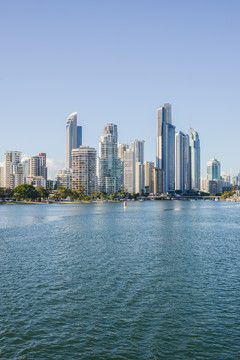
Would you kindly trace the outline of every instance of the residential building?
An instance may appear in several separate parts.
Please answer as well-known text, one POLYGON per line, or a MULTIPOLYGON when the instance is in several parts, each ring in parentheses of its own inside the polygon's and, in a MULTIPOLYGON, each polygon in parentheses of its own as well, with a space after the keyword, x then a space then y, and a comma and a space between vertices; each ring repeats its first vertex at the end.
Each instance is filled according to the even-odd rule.
POLYGON ((153 180, 153 194, 158 195, 163 193, 166 186, 165 183, 165 179, 166 179, 164 170, 159 168, 154 167, 152 171, 153 175, 152 174, 153 180))
MULTIPOLYGON (((4 155, 4 187, 7 188, 13 189, 15 186, 15 179, 17 174, 16 172, 17 170, 16 165, 18 165, 21 161, 21 152, 17 151, 7 151, 4 155)), ((17 179, 17 183, 19 183, 18 181, 17 179)))
POLYGON ((191 172, 191 184, 190 188, 196 191, 200 190, 200 141, 198 132, 190 128, 189 133, 190 156, 191 172))
POLYGON ((135 160, 135 192, 138 193, 142 192, 144 189, 144 142, 146 141, 142 140, 135 140, 131 142, 131 143, 134 154, 135 160))
POLYGON ((72 149, 72 190, 77 189, 81 184, 83 188, 86 195, 91 195, 96 189, 96 161, 97 153, 95 149, 88 146, 80 146, 76 149, 72 149))
POLYGON ((129 147, 130 146, 126 144, 122 144, 118 143, 118 157, 120 158, 121 162, 121 188, 124 188, 124 156, 125 152, 129 147))
POLYGON ((41 186, 46 189, 47 187, 47 180, 42 176, 28 176, 28 183, 29 185, 33 185, 35 187, 41 186))
POLYGON ((207 183, 207 192, 209 192, 211 194, 221 194, 223 191, 224 181, 220 179, 216 179, 212 180, 208 180, 207 183))
POLYGON ((128 147, 124 153, 124 188, 126 192, 130 193, 134 193, 135 191, 135 155, 133 149, 129 149, 128 147))
POLYGON ((29 158, 28 163, 28 183, 34 185, 39 185, 39 184, 45 188, 46 188, 47 175, 46 158, 46 153, 41 153, 36 156, 33 156, 29 158), (36 181, 34 181, 35 179, 36 177, 36 181))
POLYGON ((4 167, 2 166, 0 166, 0 187, 4 187, 4 167))
POLYGON ((149 189, 149 193, 152 193, 153 191, 153 173, 152 171, 154 167, 154 162, 149 161, 145 161, 144 164, 144 175, 145 179, 144 186, 149 189))
POLYGON ((103 134, 100 141, 99 146, 99 171, 98 184, 99 190, 105 192, 109 194, 118 192, 121 188, 121 161, 118 155, 118 138, 117 125, 112 124, 104 125, 103 134))
POLYGON ((138 193, 143 193, 145 189, 144 182, 145 182, 144 171, 144 164, 140 162, 135 162, 135 192, 138 193))
POLYGON ((62 169, 58 171, 54 180, 58 182, 59 186, 63 186, 68 189, 71 189, 72 181, 72 169, 62 169))
POLYGON ((131 142, 132 148, 134 152, 135 156, 135 162, 140 162, 142 165, 144 162, 144 145, 145 141, 143 140, 135 140, 131 142))

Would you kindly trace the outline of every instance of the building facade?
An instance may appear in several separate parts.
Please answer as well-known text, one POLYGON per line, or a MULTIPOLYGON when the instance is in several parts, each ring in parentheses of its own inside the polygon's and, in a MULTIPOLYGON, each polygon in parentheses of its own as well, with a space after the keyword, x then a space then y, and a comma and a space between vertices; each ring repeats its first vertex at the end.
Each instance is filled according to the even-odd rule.
POLYGON ((175 190, 178 191, 185 192, 189 190, 190 188, 190 166, 189 143, 189 136, 184 134, 180 131, 175 133, 175 190))
POLYGON ((97 153, 95 149, 88 146, 80 146, 77 148, 72 150, 72 190, 77 189, 80 185, 83 187, 85 195, 90 195, 96 191, 96 161, 97 153))
POLYGON ((62 169, 57 172, 55 179, 59 185, 59 186, 63 186, 68 189, 71 189, 72 185, 72 170, 70 169, 62 169))
POLYGON ((156 148, 156 167, 164 170, 165 182, 164 180, 165 187, 162 192, 175 191, 175 127, 172 123, 172 113, 170 104, 164 104, 164 106, 159 107, 157 110, 157 125, 156 148))
POLYGON ((144 164, 140 162, 135 162, 135 192, 138 193, 143 193, 145 192, 145 188, 144 183, 145 183, 144 170, 144 164))
POLYGON ((71 157, 72 153, 72 149, 78 148, 82 143, 82 128, 81 126, 77 126, 77 112, 73 112, 75 113, 70 114, 67 120, 65 131, 65 166, 68 170, 72 168, 72 161, 71 157))
POLYGON ((29 158, 28 163, 28 184, 35 185, 39 186, 40 185, 46 188, 47 184, 47 174, 46 157, 46 153, 40 153, 36 156, 33 156, 29 158))
POLYGON ((153 183, 153 194, 158 195, 163 193, 166 185, 165 184, 165 174, 163 169, 158 168, 154 167, 152 171, 153 183))
POLYGON ((13 189, 15 186, 15 178, 17 183, 19 186, 19 177, 17 176, 17 172, 18 164, 20 164, 21 160, 21 152, 17 151, 7 151, 4 155, 4 179, 3 184, 4 182, 4 187, 7 188, 13 189))
POLYGON ((196 191, 200 190, 201 185, 200 182, 200 141, 198 132, 190 128, 189 133, 190 156, 191 172, 191 184, 190 188, 196 191))
POLYGON ((125 153, 124 154, 124 188, 126 192, 130 193, 134 193, 135 191, 135 155, 133 149, 126 149, 125 153))
POLYGON ((109 194, 118 192, 121 188, 121 161, 118 155, 118 138, 117 125, 113 124, 104 125, 103 134, 100 141, 99 146, 99 168, 98 185, 99 191, 105 192, 109 194))
POLYGON ((207 179, 208 181, 218 179, 216 180, 220 180, 221 172, 221 166, 219 161, 214 158, 212 158, 207 164, 207 179))
POLYGON ((151 193, 153 192, 153 173, 152 171, 154 167, 154 162, 149 161, 145 161, 144 164, 144 172, 145 182, 144 184, 145 188, 148 188, 150 194, 151 193))
POLYGON ((135 140, 131 142, 133 153, 134 151, 134 155, 135 161, 134 159, 135 165, 135 191, 136 193, 140 193, 144 191, 144 145, 145 141, 143 140, 135 140))
POLYGON ((124 188, 124 156, 125 152, 129 147, 130 146, 126 144, 122 144, 118 143, 118 157, 120 158, 121 162, 121 188, 124 188))

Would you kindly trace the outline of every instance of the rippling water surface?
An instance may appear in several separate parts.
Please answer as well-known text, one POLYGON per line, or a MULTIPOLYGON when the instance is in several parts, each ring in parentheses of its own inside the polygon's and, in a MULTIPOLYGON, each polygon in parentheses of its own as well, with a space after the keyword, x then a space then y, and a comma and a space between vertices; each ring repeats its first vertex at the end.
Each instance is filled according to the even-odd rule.
POLYGON ((220 202, 149 201, 129 203, 125 211, 121 203, 31 205, 0 205, 0 359, 65 359, 125 360, 130 359, 187 359, 211 360, 240 359, 240 204, 220 202))

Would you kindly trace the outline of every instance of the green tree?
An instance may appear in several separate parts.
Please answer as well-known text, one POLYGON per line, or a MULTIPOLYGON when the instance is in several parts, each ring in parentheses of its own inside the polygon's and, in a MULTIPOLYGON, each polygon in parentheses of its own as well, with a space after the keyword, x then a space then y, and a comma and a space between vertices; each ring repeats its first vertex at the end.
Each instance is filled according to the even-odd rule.
POLYGON ((38 198, 39 197, 39 193, 38 192, 32 185, 22 184, 13 189, 13 196, 18 200, 34 200, 38 198))
POLYGON ((80 184, 78 187, 79 199, 82 200, 85 198, 85 191, 82 185, 80 184))
POLYGON ((46 189, 41 186, 39 186, 38 185, 37 190, 41 198, 44 199, 48 198, 49 192, 50 191, 46 189))
POLYGON ((60 186, 56 191, 54 195, 54 198, 58 200, 66 199, 66 198, 68 195, 69 194, 68 189, 63 186, 60 186))
POLYGON ((70 197, 72 201, 78 200, 79 198, 79 194, 77 190, 72 190, 71 193, 70 197))
POLYGON ((99 193, 99 198, 102 200, 106 199, 107 193, 102 191, 102 192, 99 193))
POLYGON ((93 199, 95 199, 99 197, 99 193, 96 189, 96 191, 92 192, 91 197, 93 199))
POLYGON ((0 188, 0 197, 2 200, 5 195, 5 189, 1 187, 0 188))

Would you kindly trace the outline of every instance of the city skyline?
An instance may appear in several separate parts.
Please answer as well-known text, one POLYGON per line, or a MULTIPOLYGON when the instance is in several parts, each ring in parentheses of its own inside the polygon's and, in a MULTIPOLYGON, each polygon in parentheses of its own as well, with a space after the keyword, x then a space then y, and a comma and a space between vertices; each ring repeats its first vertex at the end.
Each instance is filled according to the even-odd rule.
MULTIPOLYGON (((74 112, 67 116, 67 122, 65 126, 65 160, 56 160, 45 156, 46 161, 49 175, 49 179, 53 180, 55 177, 57 172, 62 169, 68 169, 69 167, 65 165, 68 164, 67 159, 71 153, 71 149, 78 148, 78 146, 69 145, 69 128, 71 131, 71 137, 75 138, 73 141, 75 145, 80 145, 89 146, 88 144, 82 143, 82 126, 77 126, 77 112, 74 112)), ((157 115, 157 122, 159 122, 160 117, 159 113, 165 110, 164 107, 170 107, 167 111, 169 114, 164 116, 168 119, 167 123, 173 131, 172 138, 172 146, 174 143, 173 153, 175 153, 175 149, 176 143, 175 134, 177 135, 181 134, 188 137, 188 135, 186 135, 180 130, 176 129, 176 126, 172 124, 172 104, 167 103, 156 109, 157 115)), ((157 167, 160 163, 158 152, 159 152, 159 146, 158 142, 159 134, 159 125, 157 125, 157 130, 155 144, 156 151, 155 154, 151 154, 151 158, 146 158, 145 151, 144 152, 144 156, 146 160, 152 162, 151 159, 155 158, 154 164, 155 163, 157 167)), ((207 169, 205 165, 200 161, 200 175, 200 180, 198 180, 198 187, 201 188, 201 182, 206 178, 207 174, 207 169)), ((229 175, 233 177, 239 174, 239 170, 236 168, 234 172, 228 171, 222 171, 222 175, 229 175)), ((131 140, 129 144, 121 144, 118 140, 118 144, 126 146, 132 145, 136 142, 145 143, 145 140, 131 140)), ((22 162, 34 156, 24 154, 24 152, 20 151, 22 162)), ((199 135, 197 131, 189 127, 189 132, 193 131, 195 135, 199 140, 199 135)), ((172 162, 173 167, 175 167, 175 161, 176 153, 174 159, 172 162)), ((4 167, 4 161, 0 162, 0 166, 4 167)), ((98 149, 99 146, 94 146, 93 144, 92 148, 98 149)), ((175 169, 173 176, 176 182, 175 169)), ((9 150, 12 152, 18 152, 18 150, 9 150)), ((10 151, 5 149, 4 153, 10 151)), ((104 127, 108 125, 110 124, 104 124, 104 127)), ((172 185, 172 189, 176 188, 172 185)), ((134 136, 131 138, 134 139, 134 136)), ((201 151, 202 153, 202 146, 201 151)), ((1 153, 0 156, 1 159, 1 153)))
POLYGON ((238 135, 240 111, 238 106, 239 92, 239 69, 240 51, 237 46, 240 27, 238 19, 240 5, 238 1, 201 2, 177 1, 126 2, 112 3, 108 1, 71 2, 71 6, 63 2, 37 3, 25 0, 20 3, 16 1, 2 3, 0 27, 2 35, 1 80, 0 93, 2 104, 0 108, 1 130, 3 134, 0 145, 1 163, 5 151, 16 149, 27 155, 37 154, 41 150, 47 153, 53 164, 64 159, 64 150, 61 145, 64 141, 64 128, 67 116, 77 110, 79 122, 84 128, 84 144, 96 148, 103 124, 113 122, 119 127, 119 142, 129 144, 136 138, 145 140, 145 159, 155 161, 155 108, 169 101, 173 106, 173 122, 177 129, 187 133, 190 126, 198 131, 201 139, 202 175, 206 174, 206 164, 210 157, 220 158, 223 172, 228 172, 231 167, 238 173, 238 135), (72 19, 70 28, 65 26, 67 19, 72 19), (164 14, 160 22, 158 13, 164 14))
MULTIPOLYGON (((47 158, 46 153, 41 153, 24 160, 20 151, 7 151, 4 155, 4 166, 0 166, 0 187, 13 188, 22 184, 28 184, 56 189, 60 186, 64 186, 68 189, 77 190, 81 184, 85 193, 89 195, 97 190, 108 194, 117 193, 122 189, 129 193, 151 193, 158 194, 172 192, 183 193, 202 190, 211 193, 221 193, 230 187, 231 177, 221 176, 220 163, 214 158, 207 162, 207 178, 200 178, 200 163, 201 155, 200 138, 198 132, 190 127, 188 136, 181 131, 177 132, 172 122, 172 105, 167 103, 157 109, 156 144, 156 168, 153 161, 144 161, 144 140, 132 140, 130 149, 128 144, 122 144, 118 142, 118 130, 116 124, 108 123, 103 126, 103 134, 100 138, 98 158, 96 149, 82 144, 82 126, 77 126, 77 112, 72 113, 68 116, 65 131, 65 167, 58 170, 54 177, 53 181, 48 177, 47 158)), ((239 174, 233 178, 233 184, 239 184, 239 174)))

